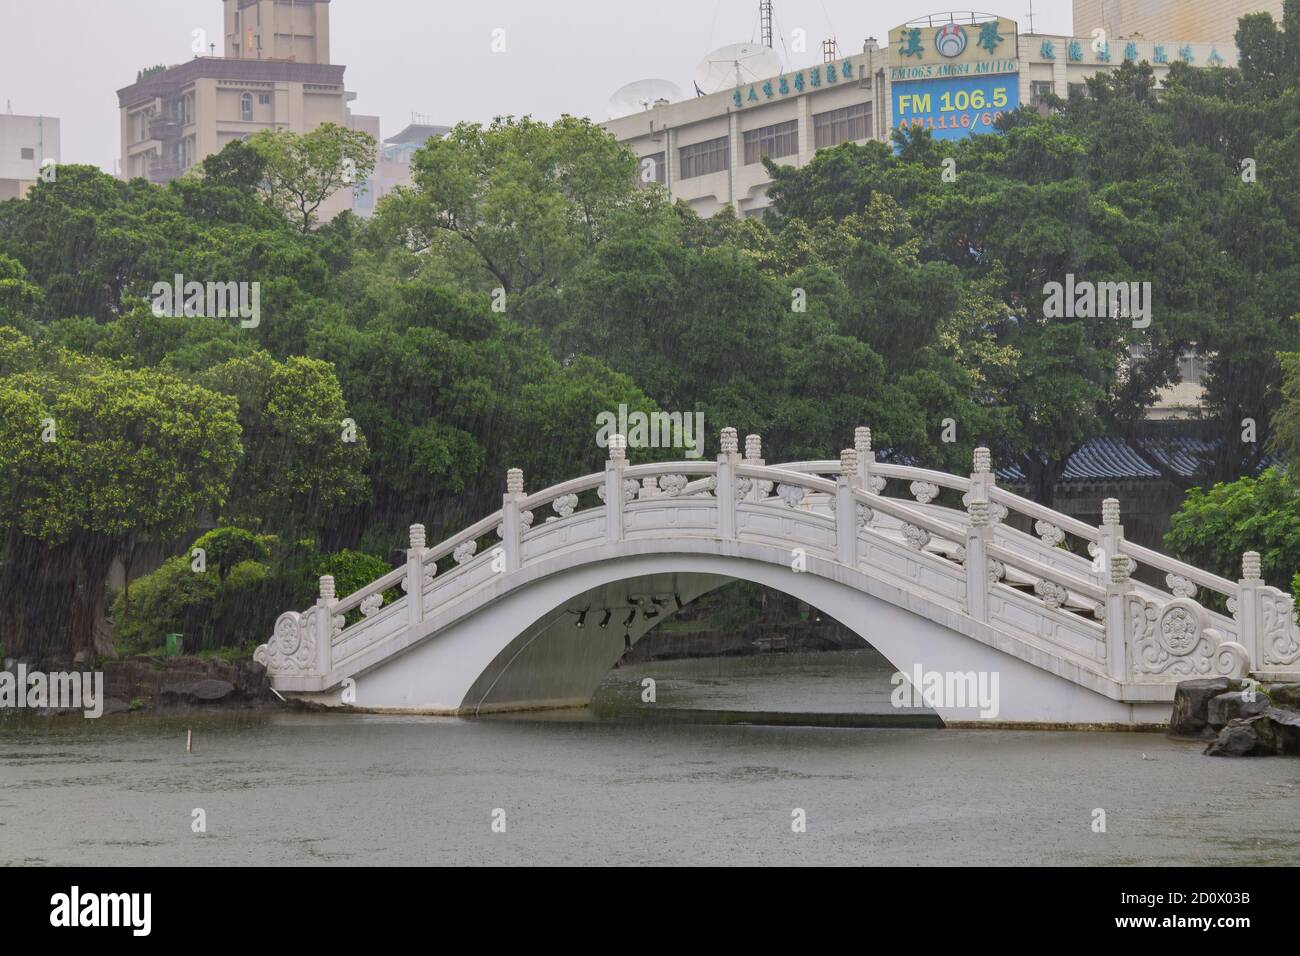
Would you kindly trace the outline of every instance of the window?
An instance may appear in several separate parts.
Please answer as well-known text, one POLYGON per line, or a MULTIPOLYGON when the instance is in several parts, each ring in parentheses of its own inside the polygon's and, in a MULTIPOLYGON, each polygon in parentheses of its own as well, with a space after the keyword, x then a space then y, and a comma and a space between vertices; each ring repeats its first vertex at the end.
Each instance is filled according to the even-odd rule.
POLYGON ((729 164, 729 140, 726 135, 715 139, 682 147, 680 151, 681 171, 681 178, 685 179, 726 170, 729 164))
POLYGON ((872 112, 871 105, 867 103, 862 103, 851 106, 815 115, 814 122, 815 148, 820 149, 830 147, 845 142, 870 138, 872 112))
POLYGON ((1085 98, 1088 94, 1088 88, 1086 83, 1068 83, 1068 95, 1072 97, 1076 95, 1076 94, 1085 98))
POLYGON ((758 163, 763 156, 780 157, 796 154, 798 150, 798 120, 791 120, 744 133, 744 161, 746 165, 758 163))
POLYGON ((638 181, 643 183, 654 182, 661 184, 666 184, 666 153, 662 152, 642 156, 639 161, 638 181))
POLYGON ((26 160, 33 160, 35 157, 34 148, 21 148, 21 159, 26 160))
POLYGON ((259 94, 259 105, 269 105, 271 102, 271 98, 270 94, 264 93, 259 94))
POLYGON ((241 95, 240 101, 241 119, 246 122, 252 121, 253 117, 252 102, 252 95, 246 92, 241 95))
POLYGON ((1031 81, 1031 106, 1036 107, 1040 105, 1048 95, 1054 94, 1054 83, 1051 81, 1031 81))

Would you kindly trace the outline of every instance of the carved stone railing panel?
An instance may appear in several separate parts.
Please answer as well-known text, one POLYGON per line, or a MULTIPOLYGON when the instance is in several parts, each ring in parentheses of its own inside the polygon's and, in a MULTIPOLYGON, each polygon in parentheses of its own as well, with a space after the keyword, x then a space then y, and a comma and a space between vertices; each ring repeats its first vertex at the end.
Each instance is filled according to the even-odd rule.
POLYGON ((1211 675, 1238 676, 1249 666, 1248 656, 1241 645, 1219 639, 1207 625, 1205 612, 1197 603, 1185 598, 1175 599, 1162 607, 1137 595, 1129 595, 1127 603, 1131 640, 1130 652, 1132 673, 1139 677, 1185 678, 1211 675))
POLYGON ((272 674, 310 673, 314 671, 317 658, 315 607, 304 615, 291 611, 280 615, 276 622, 271 639, 265 644, 259 646, 254 653, 254 660, 263 665, 272 674))
POLYGON ((1295 602, 1292 596, 1270 589, 1261 594, 1261 631, 1263 638, 1263 666, 1268 667, 1280 667, 1293 665, 1300 661, 1300 634, 1295 621, 1295 602))

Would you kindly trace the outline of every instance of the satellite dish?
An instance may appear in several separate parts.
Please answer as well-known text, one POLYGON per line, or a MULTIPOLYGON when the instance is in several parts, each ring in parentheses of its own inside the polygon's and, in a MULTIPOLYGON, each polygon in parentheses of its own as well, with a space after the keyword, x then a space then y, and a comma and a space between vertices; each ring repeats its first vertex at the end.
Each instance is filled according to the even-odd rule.
POLYGON ((769 47, 751 43, 739 43, 721 47, 706 55, 696 69, 695 80, 699 88, 706 94, 721 92, 777 75, 782 71, 780 57, 769 47))
POLYGON ((662 99, 674 102, 683 99, 682 90, 669 80, 649 78, 628 83, 614 92, 608 102, 608 112, 611 120, 651 109, 657 101, 662 99))

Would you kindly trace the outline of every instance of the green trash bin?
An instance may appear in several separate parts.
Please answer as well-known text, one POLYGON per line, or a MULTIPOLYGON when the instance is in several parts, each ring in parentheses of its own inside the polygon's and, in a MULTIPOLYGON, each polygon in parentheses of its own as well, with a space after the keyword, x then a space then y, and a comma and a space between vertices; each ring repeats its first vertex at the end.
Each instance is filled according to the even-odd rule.
POLYGON ((174 633, 166 635, 166 657, 180 656, 183 651, 183 636, 178 633, 174 633))

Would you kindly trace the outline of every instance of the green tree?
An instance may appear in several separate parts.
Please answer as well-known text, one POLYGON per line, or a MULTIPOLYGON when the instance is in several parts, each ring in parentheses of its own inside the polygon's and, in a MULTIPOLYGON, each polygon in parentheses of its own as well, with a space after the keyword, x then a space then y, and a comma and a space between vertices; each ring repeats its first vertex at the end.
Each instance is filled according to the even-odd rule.
POLYGON ((1244 552, 1252 550, 1260 552, 1263 577, 1269 585, 1290 590, 1294 578, 1300 571, 1300 496, 1296 495, 1294 482, 1281 469, 1270 468, 1258 478, 1244 478, 1234 482, 1216 484, 1208 492, 1196 487, 1189 491, 1179 511, 1173 517, 1165 544, 1181 559, 1234 581, 1241 576, 1241 559, 1244 552))
POLYGON ((349 421, 348 411, 334 369, 324 361, 298 356, 279 362, 263 351, 244 358, 235 358, 198 375, 198 381, 214 391, 233 396, 238 402, 243 454, 232 480, 225 513, 238 518, 256 517, 267 527, 302 527, 315 514, 328 512, 358 500, 367 487, 364 471, 368 453, 365 435, 349 421))
MULTIPOLYGON (((233 400, 159 371, 126 371, 63 351, 42 356, 36 365, 0 380, 0 528, 9 533, 8 551, 33 563, 5 568, 8 575, 31 573, 43 590, 26 587, 8 593, 29 594, 34 604, 57 602, 67 611, 66 630, 35 635, 20 621, 2 629, 16 634, 19 651, 88 650, 104 628, 104 586, 110 562, 140 535, 161 537, 186 531, 204 509, 220 507, 241 450, 233 400)), ((27 608, 8 608, 9 615, 26 614, 27 608)))
POLYGON ((283 214, 304 234, 317 224, 320 206, 341 189, 364 182, 372 173, 376 162, 376 144, 373 137, 362 131, 350 130, 333 123, 325 123, 311 131, 301 134, 285 130, 263 130, 249 139, 249 147, 259 155, 265 164, 262 190, 268 203, 283 214))
POLYGON ((416 153, 413 165, 414 189, 401 190, 381 203, 380 219, 393 234, 421 249, 435 246, 440 235, 452 238, 451 251, 468 257, 509 294, 522 293, 533 286, 557 284, 599 241, 635 223, 644 224, 656 207, 636 185, 637 160, 631 151, 588 120, 565 116, 550 125, 529 119, 499 118, 486 128, 474 123, 459 123, 446 136, 430 141, 416 153))

